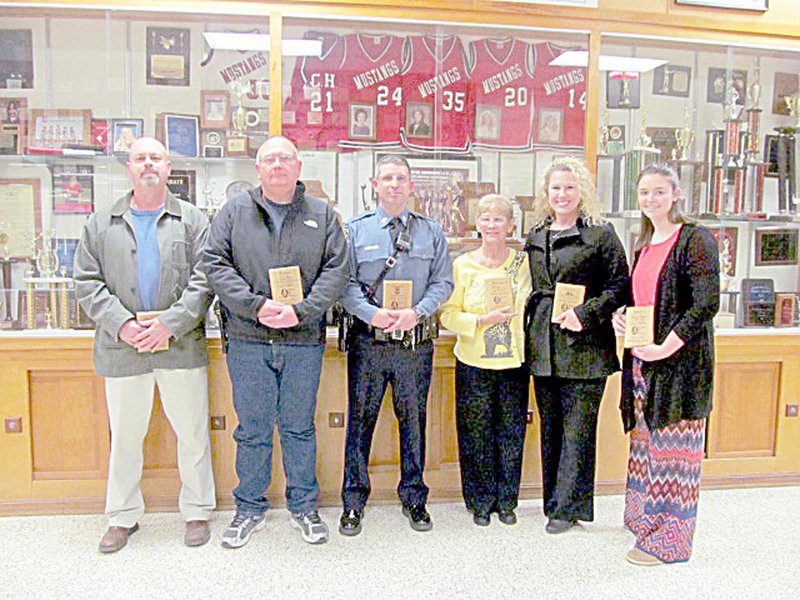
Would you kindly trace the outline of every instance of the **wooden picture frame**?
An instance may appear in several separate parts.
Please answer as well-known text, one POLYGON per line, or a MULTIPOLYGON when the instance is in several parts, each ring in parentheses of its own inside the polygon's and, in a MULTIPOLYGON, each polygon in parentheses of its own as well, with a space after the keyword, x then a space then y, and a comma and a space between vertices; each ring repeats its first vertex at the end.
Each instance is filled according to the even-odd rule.
POLYGON ((52 188, 52 210, 54 214, 89 214, 93 212, 94 192, 94 169, 93 165, 81 164, 59 163, 51 166, 52 188))
POLYGON ((653 73, 653 83, 652 94, 656 95, 688 98, 690 93, 692 68, 687 66, 667 64, 656 68, 653 73))
POLYGON ((195 205, 197 201, 196 194, 196 171, 190 170, 173 169, 167 179, 167 186, 174 196, 195 205))
POLYGON ((777 293, 775 296, 775 302, 774 325, 777 327, 790 327, 794 326, 797 317, 797 295, 793 293, 777 293))
POLYGON ((122 153, 127 154, 134 142, 139 138, 143 136, 144 124, 143 119, 130 118, 128 119, 112 119, 111 124, 110 139, 109 141, 112 153, 122 153))
POLYGON ((755 230, 755 266, 797 265, 798 261, 798 229, 782 228, 764 228, 755 230))
POLYGON ((191 30, 187 28, 146 27, 146 84, 151 85, 180 86, 188 87, 190 83, 190 50, 191 30))
POLYGON ((27 111, 27 98, 21 97, 5 97, 0 99, 0 155, 22 154, 24 151, 26 126, 28 118, 27 111))
POLYGON ((32 29, 0 29, 0 80, 0 89, 32 89, 34 85, 33 38, 32 29))
POLYGON ((0 220, 6 221, 10 226, 8 231, 9 239, 7 244, 10 258, 17 259, 26 259, 31 258, 31 241, 42 232, 41 189, 41 183, 39 179, 5 179, 0 179, 0 220))
POLYGON ((201 93, 201 102, 200 125, 202 128, 215 129, 228 129, 231 125, 231 112, 230 93, 226 90, 203 90, 201 93))
POLYGON ((35 153, 40 149, 60 149, 71 144, 87 145, 91 144, 91 109, 30 109, 27 133, 27 153, 35 153))

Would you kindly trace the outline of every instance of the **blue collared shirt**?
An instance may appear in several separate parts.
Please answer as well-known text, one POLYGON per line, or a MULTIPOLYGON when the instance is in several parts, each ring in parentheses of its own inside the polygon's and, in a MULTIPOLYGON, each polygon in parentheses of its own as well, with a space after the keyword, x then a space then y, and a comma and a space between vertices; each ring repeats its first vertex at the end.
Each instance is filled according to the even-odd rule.
MULTIPOLYGON (((387 274, 384 280, 411 280, 413 285, 412 296, 412 305, 426 316, 432 316, 441 304, 449 298, 453 289, 452 264, 445 237, 439 224, 433 220, 415 213, 405 210, 400 217, 411 240, 411 249, 398 253, 396 265, 387 274)), ((387 258, 394 252, 389 229, 391 218, 379 205, 376 210, 363 213, 350 220, 347 225, 349 250, 350 278, 342 299, 342 304, 347 311, 366 323, 370 323, 382 302, 382 284, 378 286, 375 295, 377 306, 368 302, 361 284, 365 287, 372 285, 382 270, 387 258)))

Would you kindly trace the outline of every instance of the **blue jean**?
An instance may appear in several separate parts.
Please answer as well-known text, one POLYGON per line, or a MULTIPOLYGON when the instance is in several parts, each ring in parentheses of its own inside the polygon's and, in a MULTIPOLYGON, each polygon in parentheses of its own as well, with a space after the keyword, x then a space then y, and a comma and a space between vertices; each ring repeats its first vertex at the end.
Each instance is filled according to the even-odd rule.
POLYGON ((233 436, 237 444, 236 469, 240 484, 233 491, 238 513, 256 515, 264 513, 270 505, 264 494, 271 481, 273 430, 277 422, 282 447, 283 465, 287 483, 286 491, 287 507, 293 514, 316 510, 319 493, 319 486, 316 475, 316 442, 314 420, 324 345, 310 345, 269 344, 231 339, 228 346, 227 363, 232 385, 234 405, 239 421, 233 436))

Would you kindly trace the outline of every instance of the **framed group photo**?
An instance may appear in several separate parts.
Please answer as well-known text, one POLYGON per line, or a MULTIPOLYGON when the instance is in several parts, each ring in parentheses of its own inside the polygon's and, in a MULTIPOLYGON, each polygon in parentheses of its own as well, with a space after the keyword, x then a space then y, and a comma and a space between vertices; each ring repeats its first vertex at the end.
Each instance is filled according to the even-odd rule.
POLYGON ((94 191, 94 170, 92 165, 66 164, 56 164, 51 167, 52 185, 52 198, 53 214, 88 214, 93 211, 94 191))
POLYGON ((90 144, 91 116, 91 111, 87 109, 30 109, 29 114, 29 120, 27 146, 29 153, 31 148, 38 148, 59 149, 71 144, 90 144))

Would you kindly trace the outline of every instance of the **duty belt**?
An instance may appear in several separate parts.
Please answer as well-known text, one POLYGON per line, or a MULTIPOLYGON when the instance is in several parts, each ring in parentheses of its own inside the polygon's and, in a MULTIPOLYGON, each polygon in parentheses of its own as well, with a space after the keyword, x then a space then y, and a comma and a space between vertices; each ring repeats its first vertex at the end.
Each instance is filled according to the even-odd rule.
POLYGON ((413 328, 407 331, 401 331, 397 330, 390 333, 385 332, 383 329, 366 324, 358 319, 354 319, 353 330, 356 333, 364 333, 376 341, 399 344, 406 348, 414 349, 423 342, 437 338, 439 333, 438 323, 434 315, 424 319, 413 328))

